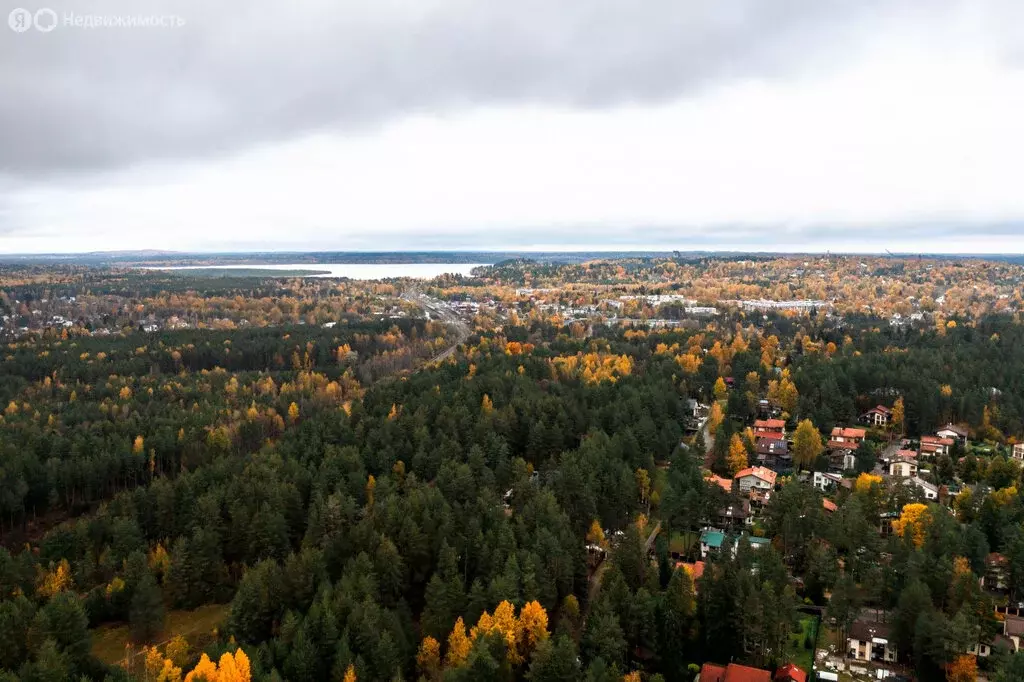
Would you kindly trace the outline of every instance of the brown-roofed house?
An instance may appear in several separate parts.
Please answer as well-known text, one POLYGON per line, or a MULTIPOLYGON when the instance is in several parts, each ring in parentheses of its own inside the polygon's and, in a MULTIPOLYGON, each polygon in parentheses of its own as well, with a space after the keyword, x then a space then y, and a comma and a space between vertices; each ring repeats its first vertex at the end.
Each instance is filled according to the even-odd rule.
POLYGON ((953 424, 947 424, 946 426, 936 432, 936 435, 942 438, 950 438, 960 440, 965 445, 967 444, 968 434, 967 429, 961 427, 953 424))
POLYGON ((756 420, 754 423, 754 432, 756 437, 765 437, 775 439, 784 439, 785 433, 785 421, 777 419, 769 419, 767 420, 756 420))
POLYGON ((888 425, 892 416, 892 410, 882 405, 878 405, 861 416, 861 422, 871 426, 880 427, 888 425))
POLYGON ((827 447, 830 449, 839 449, 844 448, 852 450, 856 450, 864 440, 866 436, 866 430, 862 429, 837 426, 833 428, 827 447))

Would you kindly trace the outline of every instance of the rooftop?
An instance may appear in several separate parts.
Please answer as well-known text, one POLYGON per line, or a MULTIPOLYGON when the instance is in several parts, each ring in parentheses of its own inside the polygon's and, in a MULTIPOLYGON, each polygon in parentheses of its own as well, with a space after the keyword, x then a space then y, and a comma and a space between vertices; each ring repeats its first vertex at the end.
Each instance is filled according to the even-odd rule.
POLYGON ((774 485, 778 474, 774 471, 765 467, 759 466, 755 466, 753 467, 749 467, 740 471, 735 474, 734 478, 738 480, 749 476, 753 476, 766 481, 773 485, 774 485))
POLYGON ((858 438, 862 439, 866 437, 866 430, 858 428, 842 427, 837 426, 832 429, 831 436, 833 439, 842 437, 843 438, 858 438))

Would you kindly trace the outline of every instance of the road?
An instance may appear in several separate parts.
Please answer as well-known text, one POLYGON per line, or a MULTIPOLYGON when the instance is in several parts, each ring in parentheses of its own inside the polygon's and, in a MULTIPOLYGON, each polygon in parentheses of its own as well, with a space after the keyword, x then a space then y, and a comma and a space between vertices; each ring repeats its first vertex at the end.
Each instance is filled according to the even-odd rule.
POLYGON ((427 365, 439 363, 454 353, 458 346, 465 342, 470 335, 471 329, 468 323, 463 319, 444 301, 430 297, 415 289, 411 289, 404 292, 400 297, 404 300, 415 303, 421 307, 431 316, 439 319, 454 329, 456 336, 455 342, 444 350, 427 361, 427 365))
POLYGON ((706 462, 710 453, 714 451, 714 434, 711 433, 710 428, 710 418, 704 417, 702 428, 706 448, 704 453, 700 453, 703 458, 702 462, 706 462))

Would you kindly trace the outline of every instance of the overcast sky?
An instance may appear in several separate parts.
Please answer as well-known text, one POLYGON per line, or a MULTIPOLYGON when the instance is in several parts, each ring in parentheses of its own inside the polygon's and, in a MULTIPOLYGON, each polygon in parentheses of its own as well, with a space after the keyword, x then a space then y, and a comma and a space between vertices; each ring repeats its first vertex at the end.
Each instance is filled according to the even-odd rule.
POLYGON ((252 0, 245 2, 114 0, 39 1, 3 0, 0 10, 53 8, 59 19, 55 30, 16 32, 0 23, 0 252, 67 252, 150 248, 184 250, 622 249, 626 248, 971 252, 1024 252, 1024 2, 1016 0, 252 0), (70 11, 78 15, 180 17, 184 26, 83 28, 63 21, 70 11))

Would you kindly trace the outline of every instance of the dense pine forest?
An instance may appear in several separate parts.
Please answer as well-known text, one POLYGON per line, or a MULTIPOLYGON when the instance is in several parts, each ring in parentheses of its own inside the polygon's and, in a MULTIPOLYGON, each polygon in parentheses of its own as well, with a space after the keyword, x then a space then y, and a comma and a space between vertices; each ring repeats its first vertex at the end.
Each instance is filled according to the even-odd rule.
MULTIPOLYGON (((1021 679, 1024 659, 1007 646, 1002 615, 1024 597, 1024 503, 1014 445, 1024 434, 1024 326, 1010 314, 952 315, 937 325, 897 326, 871 314, 728 314, 696 325, 655 329, 573 321, 532 313, 483 324, 460 340, 443 323, 416 318, 373 319, 351 308, 341 324, 273 324, 245 326, 139 331, 137 318, 112 335, 55 329, 11 339, 0 362, 0 596, 0 678, 15 680, 616 680, 693 680, 703 663, 738 663, 770 671, 789 662, 808 668, 815 649, 843 651, 865 612, 876 614, 890 631, 900 672, 920 680, 1021 679), (754 425, 768 410, 792 435, 793 466, 779 471, 769 495, 750 499, 731 479, 759 461, 754 425), (879 469, 885 450, 908 447, 947 424, 963 425, 970 436, 921 466, 920 479, 940 490, 936 499, 879 469), (823 489, 811 476, 829 470, 828 435, 878 404, 893 408, 893 424, 870 429, 853 454, 856 464, 823 489), (722 528, 724 509, 750 509, 749 522, 722 528), (705 556, 706 533, 720 527, 726 544, 705 556), (997 586, 991 589, 992 555, 1005 559, 997 586), (438 353, 456 342, 458 352, 431 363, 438 353)), ((327 314, 327 290, 287 285, 309 314, 327 314)), ((256 283, 268 301, 282 294, 281 285, 256 283)), ((456 281, 451 285, 453 300, 465 299, 466 282, 456 281)))

